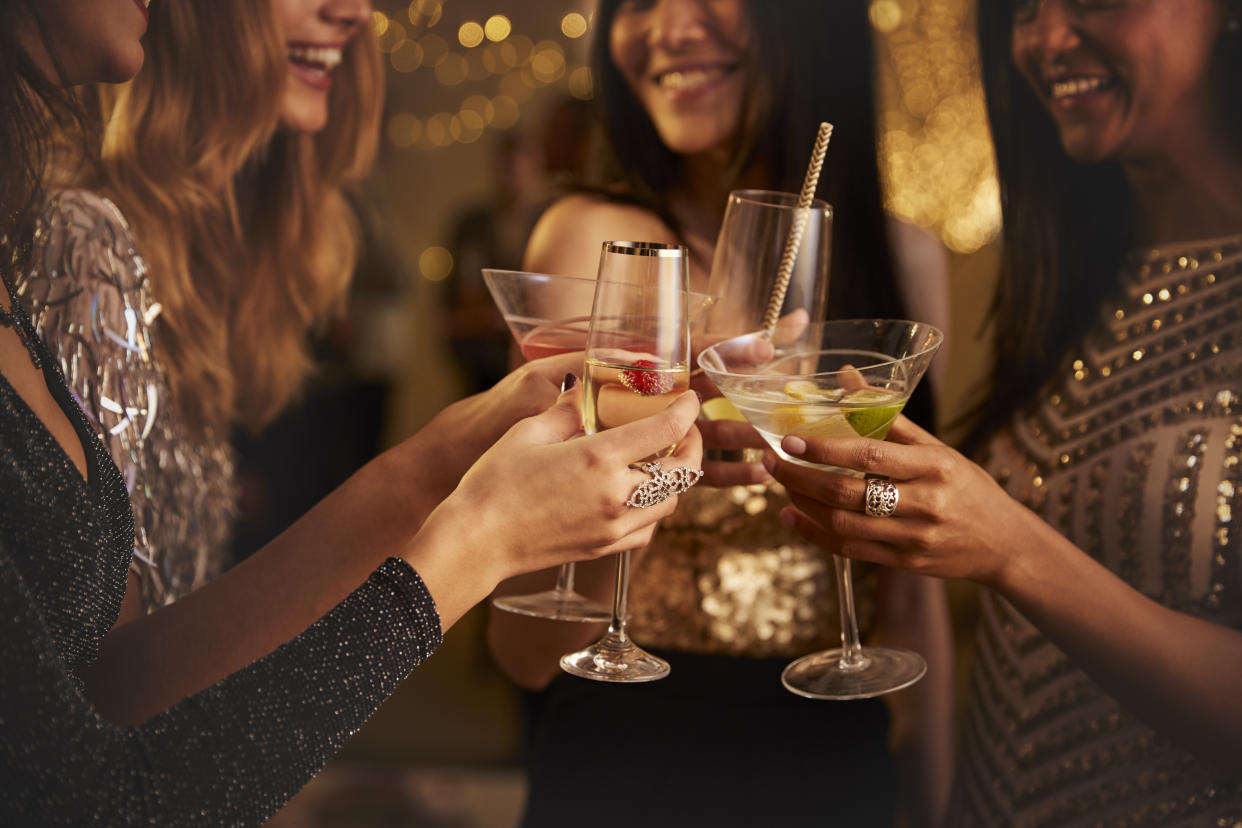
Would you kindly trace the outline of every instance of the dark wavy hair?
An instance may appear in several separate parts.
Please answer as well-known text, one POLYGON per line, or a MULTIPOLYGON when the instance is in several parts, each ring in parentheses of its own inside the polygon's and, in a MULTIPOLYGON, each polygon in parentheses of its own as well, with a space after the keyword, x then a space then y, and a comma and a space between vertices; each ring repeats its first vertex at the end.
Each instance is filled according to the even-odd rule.
MULTIPOLYGON (((87 121, 77 100, 55 77, 50 78, 36 66, 22 45, 20 34, 24 31, 48 41, 41 5, 37 0, 0 0, 0 114, 0 217, 0 267, 9 268, 10 278, 26 265, 34 228, 43 200, 42 179, 58 134, 84 134, 87 121)), ((57 77, 61 74, 54 50, 49 49, 57 77)))
MULTIPOLYGON (((1029 405, 1043 386, 1058 371, 1099 313, 1102 303, 1118 293, 1123 258, 1136 244, 1135 212, 1130 189, 1118 161, 1078 164, 1065 155, 1054 123, 1014 65, 1011 52, 1015 0, 987 0, 978 4, 978 34, 988 114, 994 142, 1003 213, 1004 243, 1001 275, 989 318, 996 335, 996 350, 986 394, 974 407, 974 422, 963 447, 974 451, 1017 411, 1029 405)), ((1242 36, 1225 32, 1217 46, 1212 69, 1219 106, 1236 145, 1242 137, 1242 36)))
MULTIPOLYGON (((820 122, 829 121, 836 125, 820 183, 819 195, 834 206, 831 305, 833 315, 903 317, 886 227, 876 150, 872 34, 865 0, 743 0, 754 45, 745 71, 748 79, 746 112, 729 173, 736 179, 758 162, 770 172, 769 189, 799 192, 820 122)), ((652 122, 611 59, 609 51, 610 27, 622 0, 601 0, 596 16, 592 64, 608 162, 604 166, 626 189, 627 197, 664 218, 677 230, 667 212, 665 194, 681 180, 682 160, 662 143, 652 122)))

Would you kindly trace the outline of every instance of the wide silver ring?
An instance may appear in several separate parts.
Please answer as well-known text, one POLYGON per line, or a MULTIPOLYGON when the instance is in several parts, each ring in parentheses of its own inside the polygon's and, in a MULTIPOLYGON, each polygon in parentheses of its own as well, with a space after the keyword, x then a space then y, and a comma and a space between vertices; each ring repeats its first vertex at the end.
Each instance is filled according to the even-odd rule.
POLYGON ((703 471, 681 467, 665 472, 659 462, 650 462, 642 465, 642 471, 650 475, 650 479, 640 484, 626 502, 626 506, 643 509, 661 503, 672 496, 681 494, 696 484, 703 475, 703 471))
POLYGON ((899 493, 896 485, 886 477, 869 475, 866 479, 865 500, 864 509, 866 514, 875 517, 890 517, 895 513, 899 500, 899 493))

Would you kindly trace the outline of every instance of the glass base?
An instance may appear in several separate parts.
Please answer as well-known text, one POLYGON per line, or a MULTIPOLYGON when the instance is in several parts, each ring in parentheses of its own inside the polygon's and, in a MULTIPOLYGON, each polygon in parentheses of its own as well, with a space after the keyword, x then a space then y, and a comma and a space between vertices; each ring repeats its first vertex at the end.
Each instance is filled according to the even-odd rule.
POLYGON ((842 700, 870 698, 901 690, 917 682, 926 672, 926 662, 916 653, 908 650, 880 647, 864 647, 860 649, 861 663, 849 667, 841 664, 842 648, 834 649, 804 656, 788 665, 782 673, 782 684, 791 692, 808 698, 842 700))
POLYGON ((553 620, 577 622, 608 622, 611 617, 611 609, 605 605, 570 591, 549 590, 544 592, 515 596, 505 596, 494 598, 492 603, 496 608, 516 614, 553 620))
POLYGON ((672 669, 667 662, 638 648, 627 638, 623 639, 611 632, 601 640, 583 650, 563 656, 560 660, 560 666, 566 672, 583 678, 600 681, 623 683, 633 683, 654 681, 668 676, 672 669))

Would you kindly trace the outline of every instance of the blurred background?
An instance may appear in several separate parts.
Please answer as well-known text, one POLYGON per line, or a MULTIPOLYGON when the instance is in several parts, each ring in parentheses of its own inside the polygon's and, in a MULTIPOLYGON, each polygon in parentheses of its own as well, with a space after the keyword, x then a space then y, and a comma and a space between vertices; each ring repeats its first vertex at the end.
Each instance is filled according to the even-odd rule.
MULTIPOLYGON (((377 452, 412 433, 450 401, 490 386, 507 368, 508 334, 482 283, 480 267, 518 268, 527 234, 558 184, 580 170, 587 151, 592 81, 586 60, 593 22, 593 0, 375 0, 374 26, 389 68, 381 160, 358 205, 367 242, 347 314, 318 337, 322 368, 305 400, 261 435, 238 435, 244 494, 236 550, 242 556, 262 545, 377 452), (310 442, 328 451, 304 452, 310 442)), ((951 254, 952 320, 947 381, 939 391, 943 433, 952 439, 954 417, 984 369, 981 327, 998 261, 999 206, 973 36, 973 0, 871 0, 883 113, 879 131, 889 210, 936 233, 951 254)), ((511 828, 522 810, 522 698, 492 665, 484 640, 485 608, 477 608, 450 631, 441 650, 413 675, 323 773, 269 824, 276 826, 459 826, 463 828, 511 828)), ((950 583, 964 674, 974 606, 972 589, 950 583)))

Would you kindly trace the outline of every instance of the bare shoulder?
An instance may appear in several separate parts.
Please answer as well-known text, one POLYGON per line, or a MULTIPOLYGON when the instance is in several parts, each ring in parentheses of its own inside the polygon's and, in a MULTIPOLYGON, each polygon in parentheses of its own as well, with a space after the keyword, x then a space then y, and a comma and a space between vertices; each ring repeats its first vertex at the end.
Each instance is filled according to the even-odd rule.
POLYGON ((947 330, 949 312, 949 264, 947 251, 942 242, 931 232, 909 221, 890 215, 888 219, 888 230, 896 270, 895 274, 903 300, 909 315, 947 330))
POLYGON ((546 210, 536 225, 528 242, 524 259, 524 268, 532 271, 594 277, 599 260, 601 244, 606 241, 622 239, 667 242, 676 242, 675 234, 658 216, 640 207, 610 200, 605 197, 585 194, 574 194, 560 199, 546 210))

